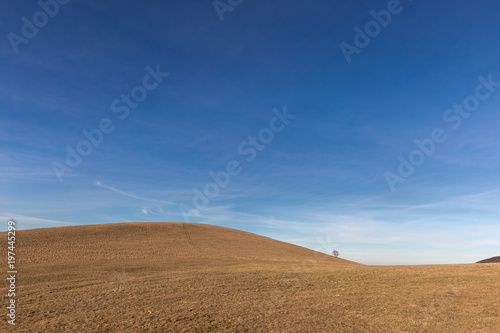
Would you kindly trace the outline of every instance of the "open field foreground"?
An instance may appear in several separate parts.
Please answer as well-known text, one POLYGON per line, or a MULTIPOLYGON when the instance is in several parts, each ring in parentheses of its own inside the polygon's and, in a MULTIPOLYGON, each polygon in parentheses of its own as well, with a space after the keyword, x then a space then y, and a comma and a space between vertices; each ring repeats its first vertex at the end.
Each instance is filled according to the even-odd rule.
MULTIPOLYGON (((199 224, 165 223, 127 223, 25 230, 17 231, 18 281, 16 328, 11 328, 3 314, 0 331, 33 332, 361 332, 500 332, 500 264, 490 264, 374 267, 361 265, 267 238, 236 230, 199 224)), ((2 309, 6 315, 7 285, 4 281, 1 287, 2 309)), ((6 257, 6 232, 1 232, 2 256, 6 257)))

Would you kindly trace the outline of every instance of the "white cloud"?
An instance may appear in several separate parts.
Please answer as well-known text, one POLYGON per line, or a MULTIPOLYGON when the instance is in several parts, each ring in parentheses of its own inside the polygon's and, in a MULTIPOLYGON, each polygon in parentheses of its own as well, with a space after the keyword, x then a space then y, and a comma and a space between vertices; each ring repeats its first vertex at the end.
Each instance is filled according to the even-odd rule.
POLYGON ((13 219, 16 221, 17 229, 25 229, 46 227, 57 226, 72 225, 72 223, 69 223, 55 220, 39 218, 37 217, 15 214, 7 214, 3 213, 6 215, 0 215, 0 220, 5 222, 0 226, 0 230, 7 231, 7 224, 8 220, 13 219))

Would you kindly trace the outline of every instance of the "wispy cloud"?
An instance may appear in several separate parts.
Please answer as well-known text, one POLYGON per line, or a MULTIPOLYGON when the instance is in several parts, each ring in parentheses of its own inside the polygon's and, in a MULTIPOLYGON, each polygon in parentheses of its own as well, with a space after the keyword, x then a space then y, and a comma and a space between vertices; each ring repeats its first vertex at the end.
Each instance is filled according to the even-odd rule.
POLYGON ((148 198, 118 189, 115 187, 109 186, 104 184, 99 181, 93 182, 97 186, 130 198, 138 200, 143 201, 142 208, 138 208, 141 214, 149 219, 164 219, 173 215, 168 212, 172 207, 177 205, 174 203, 169 201, 152 199, 148 198), (167 207, 171 207, 169 208, 167 212, 167 207))
POLYGON ((118 189, 114 187, 103 184, 99 181, 96 181, 94 184, 99 187, 107 189, 116 193, 118 193, 131 198, 150 202, 159 203, 165 205, 175 205, 175 203, 161 200, 151 199, 140 196, 133 193, 123 191, 118 189))
POLYGON ((50 226, 57 226, 72 225, 72 223, 64 222, 56 220, 40 218, 39 217, 29 216, 18 214, 11 214, 5 213, 2 215, 0 215, 0 220, 5 222, 0 225, 0 230, 4 231, 7 230, 7 222, 10 218, 16 220, 17 224, 17 229, 23 229, 38 228, 50 226))

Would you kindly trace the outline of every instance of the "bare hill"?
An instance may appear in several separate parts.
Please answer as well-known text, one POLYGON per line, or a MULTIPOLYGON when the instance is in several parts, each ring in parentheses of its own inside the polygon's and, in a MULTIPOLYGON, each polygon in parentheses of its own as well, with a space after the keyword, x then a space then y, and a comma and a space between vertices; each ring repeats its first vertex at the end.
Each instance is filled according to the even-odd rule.
MULTIPOLYGON (((500 265, 456 265, 373 267, 358 264, 257 235, 232 229, 199 224, 167 223, 119 223, 111 224, 24 230, 16 232, 16 249, 17 265, 16 288, 17 320, 15 328, 7 324, 6 318, 0 322, 0 332, 213 332, 498 332, 500 317, 498 313, 500 294, 500 265)), ((1 298, 5 315, 9 286, 5 282, 0 288, 1 298)), ((7 232, 1 232, 0 239, 2 257, 7 258, 7 232)))
POLYGON ((494 257, 487 259, 482 260, 477 262, 478 263, 500 263, 500 256, 496 256, 498 257, 494 257))
POLYGON ((356 263, 334 257, 298 246, 243 231, 218 226, 190 223, 157 223, 143 222, 139 223, 118 223, 22 230, 18 239, 20 250, 23 254, 19 257, 21 262, 35 263, 54 262, 66 262, 88 260, 123 260, 146 259, 150 260, 189 259, 253 260, 274 261, 298 261, 306 259, 325 260, 333 263, 352 264, 356 263))

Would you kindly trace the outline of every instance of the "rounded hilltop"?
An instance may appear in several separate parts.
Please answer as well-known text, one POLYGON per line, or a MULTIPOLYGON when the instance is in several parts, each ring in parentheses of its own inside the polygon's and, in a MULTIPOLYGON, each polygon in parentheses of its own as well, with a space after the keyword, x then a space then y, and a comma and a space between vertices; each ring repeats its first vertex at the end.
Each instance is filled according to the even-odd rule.
POLYGON ((166 262, 179 259, 235 260, 278 261, 301 261, 310 259, 341 264, 355 264, 355 263, 295 245, 251 233, 229 228, 204 224, 171 222, 135 222, 131 223, 120 223, 85 225, 24 230, 20 230, 20 244, 23 254, 19 259, 31 263, 56 262, 66 262, 86 260, 124 260, 143 259, 166 262))

